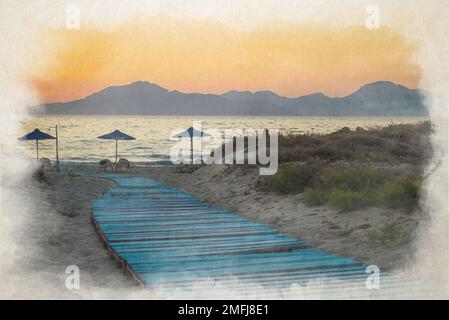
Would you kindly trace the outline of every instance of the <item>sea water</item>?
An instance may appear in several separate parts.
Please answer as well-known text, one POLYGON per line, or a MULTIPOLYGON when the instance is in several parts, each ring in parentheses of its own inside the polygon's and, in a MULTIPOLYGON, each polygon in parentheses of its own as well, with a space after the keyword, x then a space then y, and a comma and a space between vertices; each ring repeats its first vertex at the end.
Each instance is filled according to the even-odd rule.
MULTIPOLYGON (((175 142, 171 138, 172 133, 184 130, 192 126, 192 121, 201 121, 202 131, 213 128, 222 131, 226 129, 277 129, 282 133, 308 133, 323 134, 330 133, 345 127, 353 129, 359 127, 366 128, 383 127, 391 124, 410 123, 415 123, 426 120, 426 117, 310 117, 295 116, 291 117, 253 116, 108 116, 44 116, 30 117, 22 121, 23 134, 30 133, 35 127, 54 136, 55 130, 49 128, 58 125, 59 148, 59 158, 62 163, 95 163, 102 159, 115 159, 115 141, 96 138, 117 129, 136 138, 136 140, 118 141, 118 156, 129 160, 139 165, 152 165, 169 162, 170 151, 175 142)), ((55 144, 54 140, 39 141, 39 156, 55 160, 55 144)), ((35 141, 20 142, 20 152, 31 157, 35 156, 35 141)))

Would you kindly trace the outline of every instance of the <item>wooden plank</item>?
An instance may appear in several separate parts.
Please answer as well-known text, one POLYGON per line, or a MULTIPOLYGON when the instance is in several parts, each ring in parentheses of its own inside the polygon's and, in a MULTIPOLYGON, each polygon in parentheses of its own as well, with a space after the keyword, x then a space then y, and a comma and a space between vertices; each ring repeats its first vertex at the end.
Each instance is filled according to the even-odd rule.
MULTIPOLYGON (((187 290, 193 287, 206 289, 211 281, 216 281, 242 294, 257 294, 258 288, 264 288, 263 293, 266 297, 279 295, 279 290, 287 288, 294 284, 306 285, 311 281, 324 278, 344 280, 350 288, 363 287, 367 276, 364 266, 358 261, 336 256, 313 249, 304 241, 285 236, 265 225, 260 224, 225 210, 208 206, 199 199, 183 192, 169 188, 156 180, 128 175, 112 174, 107 173, 96 175, 117 182, 117 187, 105 192, 92 205, 92 223, 114 258, 126 272, 143 286, 149 286, 162 296, 172 296, 178 287, 187 290)), ((404 279, 396 278, 385 282, 388 288, 396 288, 404 283, 404 279)), ((330 284, 329 294, 340 295, 338 284, 330 284)), ((382 273, 383 278, 390 279, 389 275, 382 273)), ((211 297, 210 290, 206 290, 206 296, 211 297)))

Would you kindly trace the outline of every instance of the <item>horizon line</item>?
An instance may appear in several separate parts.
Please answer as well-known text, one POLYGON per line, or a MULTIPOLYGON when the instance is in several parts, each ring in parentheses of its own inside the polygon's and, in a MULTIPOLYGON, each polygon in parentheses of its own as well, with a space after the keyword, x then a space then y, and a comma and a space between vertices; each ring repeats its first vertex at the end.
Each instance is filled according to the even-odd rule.
POLYGON ((243 93, 249 93, 253 95, 257 93, 268 92, 272 93, 276 95, 281 98, 294 99, 313 95, 320 94, 331 99, 336 99, 350 96, 358 91, 362 88, 366 86, 371 85, 378 83, 390 83, 394 85, 399 86, 411 90, 423 90, 420 88, 411 88, 401 84, 399 84, 390 80, 379 80, 363 84, 356 90, 346 95, 340 96, 332 96, 327 95, 321 91, 317 91, 302 95, 293 97, 285 96, 280 95, 274 91, 268 89, 264 90, 253 91, 247 90, 237 90, 235 89, 220 93, 186 92, 181 91, 176 89, 170 90, 156 83, 152 82, 148 80, 135 80, 135 81, 125 84, 110 85, 98 91, 93 92, 88 95, 73 100, 54 102, 43 102, 34 106, 45 105, 50 105, 59 104, 70 103, 82 100, 87 98, 91 96, 102 92, 110 88, 122 87, 126 87, 138 83, 147 83, 154 86, 157 86, 169 92, 178 92, 184 94, 198 94, 205 95, 224 96, 224 95, 232 92, 243 93))

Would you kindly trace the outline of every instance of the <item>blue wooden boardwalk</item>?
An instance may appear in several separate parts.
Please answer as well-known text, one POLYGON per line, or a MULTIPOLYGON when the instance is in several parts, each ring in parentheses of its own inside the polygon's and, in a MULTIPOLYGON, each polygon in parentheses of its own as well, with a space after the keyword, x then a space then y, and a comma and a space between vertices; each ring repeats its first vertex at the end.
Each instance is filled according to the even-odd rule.
MULTIPOLYGON (((187 292, 191 288, 199 288, 204 294, 203 298, 215 297, 210 289, 217 283, 228 292, 232 292, 253 297, 278 297, 279 293, 290 288, 293 284, 302 286, 318 279, 331 279, 335 281, 342 281, 364 289, 367 277, 366 268, 361 262, 312 249, 306 242, 294 238, 282 235, 269 227, 222 209, 209 206, 195 197, 168 187, 157 181, 147 178, 115 174, 102 174, 100 176, 115 181, 118 186, 105 192, 92 204, 92 221, 118 261, 141 283, 149 287, 162 297, 173 297, 177 291, 187 292), (254 294, 254 291, 263 292, 262 296, 254 294)), ((335 283, 334 290, 337 295, 341 292, 341 287, 335 283)), ((402 289, 408 290, 402 282, 402 289)))

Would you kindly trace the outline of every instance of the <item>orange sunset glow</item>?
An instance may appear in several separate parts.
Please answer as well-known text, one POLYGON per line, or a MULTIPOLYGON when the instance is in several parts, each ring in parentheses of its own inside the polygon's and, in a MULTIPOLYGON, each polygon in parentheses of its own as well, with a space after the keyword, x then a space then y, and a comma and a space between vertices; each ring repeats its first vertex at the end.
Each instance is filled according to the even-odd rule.
POLYGON ((420 69, 412 60, 417 49, 402 36, 390 29, 369 30, 362 26, 335 28, 325 26, 284 24, 266 24, 250 30, 240 30, 221 23, 198 21, 182 21, 159 18, 143 23, 129 23, 107 30, 83 27, 79 30, 58 29, 49 31, 37 55, 35 71, 28 78, 37 91, 42 102, 62 102, 81 98, 112 85, 128 84, 137 80, 146 80, 172 90, 187 92, 222 93, 232 90, 247 90, 251 91, 270 90, 285 96, 293 97, 319 91, 331 96, 342 96, 351 93, 364 84, 380 80, 387 80, 413 88, 417 87, 420 79, 420 69))

